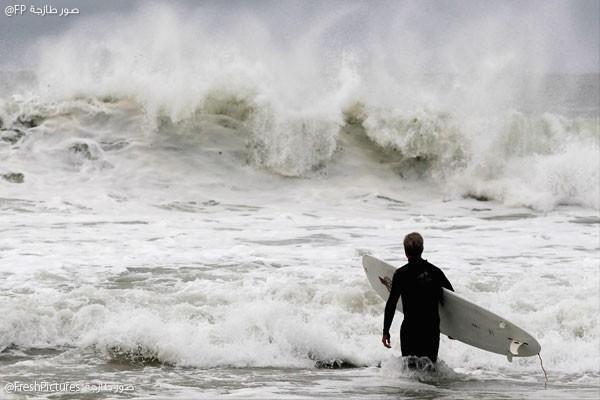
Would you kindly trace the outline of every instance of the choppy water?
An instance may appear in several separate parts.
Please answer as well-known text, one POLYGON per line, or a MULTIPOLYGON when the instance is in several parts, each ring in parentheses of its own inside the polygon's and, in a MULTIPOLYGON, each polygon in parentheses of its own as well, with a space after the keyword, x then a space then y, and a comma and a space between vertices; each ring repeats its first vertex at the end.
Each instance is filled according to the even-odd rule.
MULTIPOLYGON (((28 71, 0 72, 0 384, 44 382, 131 385, 133 392, 36 393, 45 398, 185 397, 481 399, 597 398, 600 390, 600 132, 599 75, 531 75, 500 66, 446 74, 426 74, 376 58, 377 41, 366 46, 373 52, 339 51, 337 59, 320 46, 280 48, 264 35, 260 21, 238 20, 247 30, 223 32, 200 15, 184 15, 167 6, 149 6, 121 20, 90 19, 30 49, 35 56, 28 71), (442 337, 439 368, 436 373, 414 373, 401 367, 397 334, 389 351, 380 344, 384 303, 369 286, 359 261, 366 252, 397 265, 404 264, 402 237, 415 229, 425 235, 426 259, 442 268, 459 294, 513 321, 538 338, 550 383, 546 389, 538 358, 508 360, 442 337)), ((26 398, 27 394, 0 391, 2 398, 26 398)), ((391 329, 399 332, 400 315, 391 329)))
MULTIPOLYGON (((109 210, 83 210, 75 204, 35 204, 3 198, 2 282, 3 350, 0 357, 4 382, 27 381, 35 377, 66 382, 104 381, 135 385, 135 396, 170 393, 193 397, 212 397, 218 395, 266 397, 348 396, 356 398, 383 398, 387 396, 411 398, 438 397, 528 398, 572 396, 594 398, 598 390, 598 284, 598 221, 595 212, 565 208, 544 214, 471 200, 433 201, 404 198, 405 203, 391 201, 360 186, 347 188, 353 195, 341 198, 328 188, 293 184, 287 195, 305 201, 275 200, 277 193, 252 195, 263 201, 236 205, 220 197, 191 197, 178 207, 116 200, 109 210), (412 228, 425 233, 429 260, 443 267, 459 293, 523 326, 539 339, 551 383, 545 391, 538 359, 508 360, 443 338, 439 356, 447 366, 439 375, 415 377, 403 371, 398 361, 398 338, 394 337, 395 351, 386 351, 379 343, 384 302, 369 288, 360 265, 360 255, 368 251, 401 265, 401 235, 412 228), (352 369, 323 370, 316 367, 337 365, 352 369)), ((397 317, 393 331, 400 329, 397 317)))

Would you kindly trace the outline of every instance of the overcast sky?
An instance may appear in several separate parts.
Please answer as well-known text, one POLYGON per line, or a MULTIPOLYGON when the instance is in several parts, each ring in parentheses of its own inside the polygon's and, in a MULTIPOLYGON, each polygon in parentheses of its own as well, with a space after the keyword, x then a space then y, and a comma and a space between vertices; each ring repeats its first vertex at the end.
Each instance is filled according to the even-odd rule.
MULTIPOLYGON (((174 9, 189 10, 203 8, 210 11, 217 18, 227 19, 239 13, 252 14, 262 21, 275 40, 285 41, 300 33, 315 20, 329 14, 339 14, 347 9, 349 14, 331 32, 337 32, 343 46, 369 46, 371 42, 364 41, 367 32, 375 28, 380 32, 399 32, 386 26, 400 25, 411 32, 434 51, 444 49, 448 37, 455 37, 462 27, 472 25, 487 32, 486 23, 499 25, 508 40, 529 41, 531 49, 542 48, 550 62, 550 72, 566 72, 573 73, 600 72, 600 0, 544 1, 486 1, 482 0, 428 1, 266 1, 253 0, 243 1, 213 1, 173 0, 162 2, 171 4, 174 9), (400 12, 403 19, 398 22, 400 12)), ((9 66, 26 66, 31 55, 27 53, 28 45, 41 38, 59 34, 74 24, 88 23, 98 25, 99 21, 106 20, 117 14, 121 16, 136 12, 139 2, 120 0, 52 0, 44 1, 0 0, 2 11, 0 18, 0 64, 4 70, 9 66), (66 17, 52 16, 39 17, 27 11, 24 15, 8 17, 5 13, 7 7, 23 3, 26 7, 50 5, 59 9, 78 7, 80 14, 66 17)), ((460 36, 465 46, 469 46, 470 36, 460 36)), ((472 34, 472 40, 477 40, 477 33, 472 34)))

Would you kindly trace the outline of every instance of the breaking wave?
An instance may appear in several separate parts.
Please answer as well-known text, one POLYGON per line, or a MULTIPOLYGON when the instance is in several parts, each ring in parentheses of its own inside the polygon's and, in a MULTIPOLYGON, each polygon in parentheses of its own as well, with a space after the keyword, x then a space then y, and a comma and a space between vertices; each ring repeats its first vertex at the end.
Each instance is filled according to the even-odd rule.
MULTIPOLYGON (((438 183, 450 194, 546 210, 566 204, 600 209, 600 119, 597 106, 600 91, 598 76, 519 75, 511 63, 486 64, 481 70, 448 74, 423 73, 384 59, 390 55, 371 42, 370 51, 334 45, 328 34, 355 11, 333 14, 317 19, 312 29, 283 46, 262 21, 250 15, 221 16, 222 24, 217 25, 211 10, 179 12, 166 5, 147 4, 129 15, 112 19, 83 19, 66 32, 40 41, 29 49, 35 60, 32 73, 2 74, 2 81, 18 79, 23 84, 4 89, 0 105, 2 185, 14 184, 9 174, 23 174, 25 186, 44 162, 56 167, 55 171, 85 171, 95 174, 121 174, 119 159, 130 157, 133 152, 152 165, 149 148, 157 141, 196 137, 197 141, 184 147, 228 153, 241 169, 249 164, 260 170, 288 177, 321 178, 347 166, 361 165, 363 175, 390 168, 401 179, 423 179, 438 183), (376 158, 366 156, 369 151, 377 153, 376 158), (548 87, 561 88, 550 93, 548 87)), ((212 174, 223 170, 224 159, 208 159, 200 174, 212 174)), ((414 55, 417 49, 401 48, 400 53, 414 55)), ((235 175, 235 168, 228 164, 227 172, 235 175)), ((517 54, 525 49, 511 48, 517 54)))

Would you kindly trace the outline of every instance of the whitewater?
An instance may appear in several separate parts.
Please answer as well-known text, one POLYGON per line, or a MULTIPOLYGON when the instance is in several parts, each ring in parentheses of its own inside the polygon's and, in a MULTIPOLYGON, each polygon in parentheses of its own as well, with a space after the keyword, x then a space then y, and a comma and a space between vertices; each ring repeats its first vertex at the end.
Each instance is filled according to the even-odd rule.
MULTIPOLYGON (((1 398, 23 398, 23 394, 5 390, 7 383, 42 381, 133 385, 134 392, 86 392, 86 398, 267 398, 446 399, 597 398, 600 386, 600 74, 549 73, 541 52, 528 59, 529 49, 504 33, 502 22, 472 25, 486 38, 485 47, 465 46, 469 29, 458 31, 443 49, 429 50, 410 26, 389 24, 383 37, 372 31, 355 46, 343 45, 362 9, 355 4, 320 16, 277 37, 266 19, 249 11, 226 14, 210 6, 183 10, 170 5, 145 3, 128 14, 85 17, 64 31, 38 39, 27 50, 27 67, 2 64, 0 83, 0 388, 1 398), (538 339, 549 380, 546 388, 538 357, 508 359, 441 337, 438 372, 413 372, 402 367, 399 342, 400 314, 392 324, 392 351, 380 345, 384 304, 367 282, 360 257, 368 253, 400 267, 405 261, 402 238, 414 230, 425 237, 425 258, 444 270, 458 294, 518 324, 538 339), (433 51, 443 54, 449 70, 428 69, 433 51)), ((67 393, 37 393, 42 398, 71 398, 67 393)))

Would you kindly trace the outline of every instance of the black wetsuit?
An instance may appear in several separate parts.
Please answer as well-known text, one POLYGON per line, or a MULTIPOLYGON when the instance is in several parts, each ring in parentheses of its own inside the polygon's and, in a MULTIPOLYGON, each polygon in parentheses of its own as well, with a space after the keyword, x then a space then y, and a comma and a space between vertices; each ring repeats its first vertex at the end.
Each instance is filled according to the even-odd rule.
POLYGON ((401 328, 401 350, 403 356, 410 356, 427 357, 432 361, 436 363, 439 345, 439 320, 438 305, 442 300, 442 286, 453 291, 452 286, 442 271, 426 260, 420 259, 412 261, 395 271, 392 282, 390 294, 385 307, 384 334, 388 334, 394 315, 398 299, 401 295, 404 317, 401 328))

